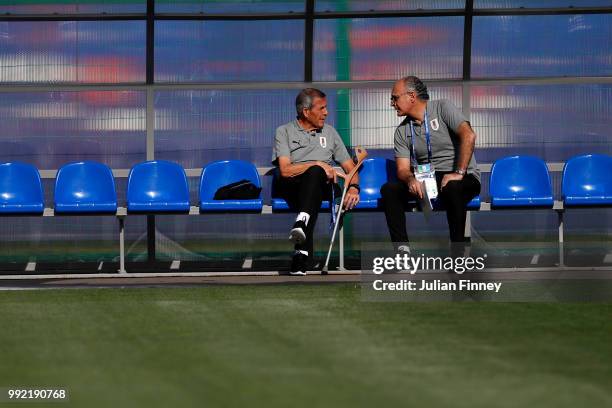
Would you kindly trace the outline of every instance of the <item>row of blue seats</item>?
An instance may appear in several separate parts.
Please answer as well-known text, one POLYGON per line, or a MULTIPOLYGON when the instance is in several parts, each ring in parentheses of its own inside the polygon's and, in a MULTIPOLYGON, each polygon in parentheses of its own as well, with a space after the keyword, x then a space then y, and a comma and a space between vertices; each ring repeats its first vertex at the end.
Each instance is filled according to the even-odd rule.
MULTIPOLYGON (((492 209, 530 207, 543 208, 552 208, 554 204, 553 192, 549 170, 545 162, 538 157, 522 155, 505 157, 497 160, 492 165, 489 184, 489 193, 492 209)), ((573 157, 565 163, 562 178, 562 191, 564 207, 581 206, 612 206, 612 157, 599 154, 587 154, 573 157)), ((376 210, 380 210, 380 187, 389 180, 396 178, 396 170, 394 161, 379 159, 369 159, 364 162, 363 169, 360 173, 360 182, 362 189, 358 208, 376 210)), ((478 195, 468 203, 467 210, 478 210, 481 206, 481 199, 478 195)), ((433 209, 442 209, 439 203, 433 209)))
MULTIPOLYGON (((110 168, 104 164, 92 161, 83 161, 66 164, 59 169, 55 181, 54 210, 56 214, 87 213, 103 214, 116 213, 118 207, 114 176, 110 168)), ((186 212, 190 211, 189 189, 186 174, 181 166, 172 162, 159 160, 140 163, 134 166, 129 173, 127 191, 127 207, 129 212, 140 213, 167 212, 186 212)), ((249 179, 260 187, 260 180, 257 170, 251 163, 237 160, 213 162, 204 168, 201 175, 200 204, 201 211, 261 211, 263 204, 262 199, 246 200, 213 200, 214 195, 217 189, 234 181, 249 179)), ((0 164, 0 214, 41 214, 44 209, 42 186, 38 170, 32 165, 18 162, 0 164)))
MULTIPOLYGON (((531 207, 552 208, 554 203, 549 171, 544 161, 534 156, 512 156, 497 160, 492 166, 490 184, 491 208, 531 207)), ((158 160, 145 162, 135 165, 129 173, 127 189, 127 211, 133 213, 188 212, 190 208, 188 183, 184 169, 176 163, 158 160)), ((117 213, 117 196, 112 171, 104 164, 91 161, 68 163, 58 170, 55 182, 54 211, 58 214, 85 213, 117 213)), ((562 186, 564 206, 612 206, 612 157, 598 154, 575 156, 565 164, 562 186)), ((225 160, 211 163, 203 168, 200 179, 199 204, 200 212, 260 212, 263 207, 263 199, 233 200, 213 200, 214 195, 218 188, 239 180, 247 179, 260 188, 261 183, 257 168, 251 163, 239 160, 225 160)), ((42 186, 38 169, 26 163, 13 162, 0 164, 0 214, 41 214, 44 209, 42 186)), ((386 182, 395 178, 394 162, 380 158, 366 159, 360 174, 361 194, 357 210, 380 210, 380 187, 386 182)), ((271 206, 273 211, 289 211, 287 203, 272 192, 271 206)), ((480 197, 476 197, 468 204, 468 210, 480 209, 480 197)), ((324 202, 322 208, 329 209, 329 202, 324 202)))

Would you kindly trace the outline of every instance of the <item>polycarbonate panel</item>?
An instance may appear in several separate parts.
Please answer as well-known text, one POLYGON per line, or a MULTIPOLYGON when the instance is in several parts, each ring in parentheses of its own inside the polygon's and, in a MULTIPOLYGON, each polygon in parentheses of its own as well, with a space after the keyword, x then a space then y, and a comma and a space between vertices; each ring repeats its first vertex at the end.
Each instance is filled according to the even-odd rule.
POLYGON ((612 154, 612 136, 610 132, 612 125, 612 84, 595 84, 591 85, 539 85, 505 86, 471 86, 471 123, 477 135, 477 153, 481 162, 491 162, 498 158, 506 155, 525 154, 536 155, 549 162, 563 162, 577 154, 595 153, 612 154))
POLYGON ((20 160, 32 164, 41 169, 56 169, 67 162, 85 160, 94 160, 102 162, 114 168, 129 168, 136 163, 145 160, 146 136, 146 96, 144 92, 128 91, 56 91, 52 92, 38 92, 0 93, 0 121, 2 128, 0 135, 0 162, 20 160))
POLYGON ((302 81, 304 74, 304 21, 279 20, 277 21, 157 21, 155 32, 155 81, 160 82, 219 82, 242 81, 302 81))
POLYGON ((483 8, 536 8, 571 7, 607 7, 612 6, 612 0, 474 0, 474 9, 483 8))
POLYGON ((372 0, 345 0, 333 1, 317 0, 315 3, 315 12, 324 12, 329 11, 333 12, 344 11, 397 11, 416 10, 423 9, 427 10, 446 9, 463 9, 465 6, 465 0, 386 0, 382 1, 372 0))
POLYGON ((260 13, 278 13, 301 12, 305 11, 305 0, 286 0, 282 1, 272 0, 156 0, 155 9, 157 13, 218 13, 237 14, 260 13))
MULTIPOLYGON (((325 91, 329 94, 335 93, 335 111, 329 113, 333 116, 336 128, 348 141, 349 137, 352 145, 366 147, 372 154, 372 149, 383 150, 388 150, 388 155, 392 158, 391 151, 393 147, 393 136, 396 128, 403 118, 397 117, 396 112, 390 105, 391 88, 377 88, 375 89, 343 89, 332 91, 325 91)), ((458 108, 462 107, 462 87, 429 87, 430 99, 450 99, 458 108)))
POLYGON ((612 75, 612 14, 595 15, 520 16, 496 16, 474 17, 473 26, 472 58, 471 73, 473 78, 496 77, 579 76, 603 76, 612 75))
MULTIPOLYGON (((210 161, 226 159, 243 159, 254 163, 258 166, 270 166, 275 131, 278 126, 295 119, 295 97, 300 90, 251 91, 245 90, 215 90, 211 91, 160 91, 156 93, 155 158, 175 161, 187 168, 199 168, 210 161)), ((361 145, 373 149, 390 151, 393 146, 393 132, 401 120, 390 106, 390 88, 374 89, 323 89, 327 96, 329 114, 327 123, 335 127, 349 146, 361 145)), ((429 91, 432 98, 447 98, 461 108, 461 87, 434 87, 429 91)))
POLYGON ((228 159, 241 159, 253 162, 260 166, 270 166, 275 129, 282 124, 290 121, 295 118, 295 97, 300 90, 257 91, 241 90, 212 90, 208 91, 156 91, 155 104, 155 158, 175 161, 187 168, 199 168, 210 161, 228 159))
POLYGON ((57 83, 61 82, 96 83, 145 82, 145 49, 146 41, 144 21, 64 21, 60 22, 0 22, 0 83, 57 83))
MULTIPOLYGON (((25 270, 26 262, 38 262, 37 271, 43 272, 54 272, 48 265, 63 262, 91 262, 87 266, 88 273, 116 273, 118 268, 119 252, 118 222, 115 217, 105 216, 86 216, 82 217, 0 217, 0 228, 3 232, 0 236, 0 274, 8 274, 7 270, 12 269, 20 274, 25 270), (12 268, 7 263, 14 264, 12 268)), ((69 268, 64 264, 60 272, 65 273, 69 268)), ((85 268, 83 264, 69 266, 85 268)), ((128 225, 133 228, 133 224, 129 221, 128 225)))
POLYGON ((428 17, 426 18, 382 18, 360 19, 328 19, 315 21, 314 54, 314 79, 322 81, 349 80, 392 80, 408 75, 416 75, 425 79, 458 78, 462 76, 463 30, 463 17, 428 17))
POLYGON ((127 1, 115 0, 100 0, 94 1, 72 0, 49 1, 39 0, 5 0, 0 3, 0 14, 27 14, 31 15, 44 14, 90 14, 103 13, 107 14, 128 13, 146 13, 146 0, 131 0, 127 1))

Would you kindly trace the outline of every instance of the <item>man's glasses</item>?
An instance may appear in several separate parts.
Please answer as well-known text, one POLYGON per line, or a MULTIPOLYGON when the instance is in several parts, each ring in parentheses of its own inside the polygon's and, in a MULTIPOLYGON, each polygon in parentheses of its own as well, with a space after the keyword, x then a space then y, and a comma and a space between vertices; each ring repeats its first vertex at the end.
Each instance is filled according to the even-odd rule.
POLYGON ((408 91, 403 93, 402 93, 398 95, 391 95, 390 99, 392 103, 396 103, 399 98, 404 95, 411 93, 413 91, 408 91))

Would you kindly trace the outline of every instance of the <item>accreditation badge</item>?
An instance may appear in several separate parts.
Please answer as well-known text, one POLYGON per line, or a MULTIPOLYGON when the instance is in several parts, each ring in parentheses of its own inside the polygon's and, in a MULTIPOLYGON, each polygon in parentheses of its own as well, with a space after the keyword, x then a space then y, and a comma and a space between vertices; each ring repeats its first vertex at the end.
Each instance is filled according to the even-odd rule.
POLYGON ((434 201, 438 195, 438 190, 436 181, 435 172, 433 165, 429 163, 425 164, 420 164, 415 167, 415 178, 421 183, 422 183, 425 190, 426 196, 429 200, 430 208, 434 207, 433 199, 434 201))
POLYGON ((326 148, 327 144, 326 142, 326 138, 325 136, 321 136, 319 137, 320 145, 322 148, 326 148))

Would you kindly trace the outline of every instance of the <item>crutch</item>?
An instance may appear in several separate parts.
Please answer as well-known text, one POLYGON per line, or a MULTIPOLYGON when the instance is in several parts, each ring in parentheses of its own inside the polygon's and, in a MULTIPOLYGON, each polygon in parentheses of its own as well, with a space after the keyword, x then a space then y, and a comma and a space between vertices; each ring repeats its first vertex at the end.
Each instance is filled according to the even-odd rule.
MULTIPOLYGON (((322 269, 322 274, 327 274, 329 262, 338 228, 341 222, 341 217, 343 213, 343 202, 352 180, 362 164, 368 153, 363 147, 356 147, 355 151, 357 162, 355 166, 348 175, 336 171, 337 175, 345 180, 339 206, 336 217, 333 231, 325 263, 322 269)), ((334 203, 331 203, 331 211, 334 211, 334 203)))

